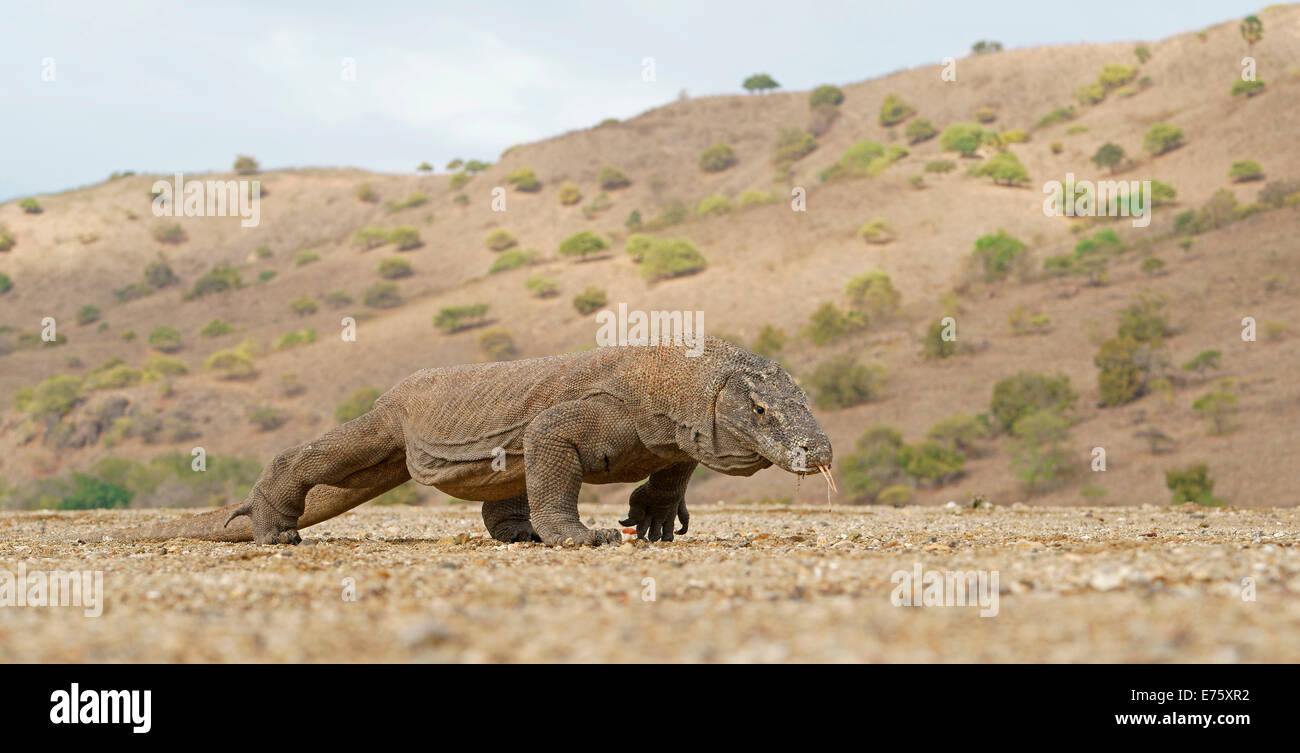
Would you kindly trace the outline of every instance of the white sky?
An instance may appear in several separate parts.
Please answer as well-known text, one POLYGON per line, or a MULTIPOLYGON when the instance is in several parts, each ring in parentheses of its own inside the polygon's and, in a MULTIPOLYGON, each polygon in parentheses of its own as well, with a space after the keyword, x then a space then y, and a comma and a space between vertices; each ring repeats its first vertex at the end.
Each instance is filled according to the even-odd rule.
POLYGON ((892 71, 964 56, 977 38, 999 39, 1008 48, 1082 42, 1155 39, 1244 16, 1260 6, 1231 0, 1044 2, 907 0, 896 2, 710 2, 702 0, 559 2, 552 0, 459 0, 455 2, 301 1, 203 2, 196 0, 4 0, 0 8, 0 200, 96 183, 116 170, 169 173, 228 169, 236 153, 252 154, 266 167, 347 165, 403 173, 426 159, 440 169, 452 157, 494 160, 507 147, 595 124, 606 117, 626 118, 673 100, 682 88, 696 95, 741 92, 740 81, 753 72, 770 72, 787 90, 864 80, 892 71), (642 80, 642 59, 654 57, 656 81, 642 80), (340 77, 344 58, 356 59, 356 81, 340 77), (52 57, 54 81, 42 80, 52 57))

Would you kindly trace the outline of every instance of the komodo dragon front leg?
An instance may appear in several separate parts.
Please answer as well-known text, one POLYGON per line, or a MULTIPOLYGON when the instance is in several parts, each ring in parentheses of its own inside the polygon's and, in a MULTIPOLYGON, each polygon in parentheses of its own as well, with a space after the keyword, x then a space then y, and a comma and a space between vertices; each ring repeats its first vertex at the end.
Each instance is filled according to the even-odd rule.
POLYGON ((524 451, 526 494, 533 526, 543 542, 548 545, 594 545, 622 543, 622 534, 618 528, 588 530, 581 522, 577 502, 584 476, 597 474, 608 469, 627 453, 635 451, 639 445, 632 423, 621 404, 610 398, 593 397, 559 403, 538 414, 530 423, 524 433, 524 451))
POLYGON ((689 525, 689 515, 685 502, 685 492, 697 463, 692 461, 681 463, 656 471, 630 495, 628 517, 620 523, 628 526, 635 525, 638 538, 646 538, 650 541, 672 541, 674 536, 673 529, 676 519, 681 518, 682 527, 676 533, 685 534, 689 525))

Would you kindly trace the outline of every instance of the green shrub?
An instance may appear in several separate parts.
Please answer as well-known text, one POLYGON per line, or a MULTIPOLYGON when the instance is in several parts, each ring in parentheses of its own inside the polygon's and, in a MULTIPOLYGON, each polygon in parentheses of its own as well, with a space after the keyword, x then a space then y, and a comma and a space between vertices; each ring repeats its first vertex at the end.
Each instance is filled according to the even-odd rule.
POLYGON ((910 143, 914 145, 928 140, 938 135, 938 131, 929 120, 922 118, 918 118, 909 122, 904 132, 910 143))
POLYGON ((155 355, 148 362, 145 369, 151 376, 158 376, 167 377, 183 375, 188 373, 189 369, 185 363, 177 358, 167 356, 155 355))
MULTIPOLYGON (((382 278, 390 280, 399 279, 411 276, 414 272, 411 263, 406 259, 399 257, 389 257, 380 261, 378 268, 378 273, 382 278)), ((314 313, 314 309, 309 313, 314 313)))
POLYGON ((810 322, 803 332, 815 345, 826 345, 861 330, 866 326, 866 322, 861 314, 855 311, 843 312, 830 301, 824 303, 810 315, 810 322))
POLYGON ((27 197, 18 202, 18 207, 28 214, 39 214, 43 212, 43 209, 34 197, 27 197))
POLYGON ((375 203, 380 199, 374 191, 372 187, 369 183, 364 183, 357 186, 354 192, 355 197, 362 202, 371 203, 375 203))
POLYGON ((1100 147, 1090 160, 1099 167, 1109 168, 1112 171, 1124 161, 1125 155, 1122 147, 1112 142, 1107 142, 1100 147))
POLYGON ((898 460, 900 466, 906 474, 921 481, 936 485, 940 485, 960 476, 964 463, 964 457, 940 443, 931 441, 912 445, 905 445, 900 450, 898 460))
POLYGON ((583 260, 591 255, 607 250, 609 246, 605 240, 592 231, 582 231, 565 239, 558 248, 558 253, 563 256, 577 257, 583 260))
MULTIPOLYGON (((885 491, 901 484, 908 479, 900 464, 900 454, 905 445, 901 433, 890 426, 877 425, 868 429, 857 441, 857 452, 848 455, 841 463, 845 489, 854 502, 885 502, 885 491)), ((899 493, 895 492, 891 495, 896 497, 899 493)))
POLYGON ((967 414, 959 414, 941 420, 927 432, 926 437, 963 456, 978 456, 982 444, 990 438, 990 429, 985 418, 967 414))
POLYGON ((984 141, 984 131, 978 124, 970 123, 959 123, 948 126, 940 136, 940 147, 946 151, 956 151, 964 157, 973 157, 984 141))
POLYGON ((354 303, 354 299, 345 291, 340 289, 329 292, 325 295, 324 300, 325 304, 331 308, 340 308, 348 306, 354 303))
POLYGON ((885 368, 879 364, 861 364, 851 354, 830 359, 815 370, 810 379, 810 385, 814 391, 816 406, 829 410, 852 407, 877 399, 882 395, 885 385, 885 368))
POLYGON ((1073 120, 1076 115, 1074 106, 1070 106, 1065 108, 1059 108, 1050 112, 1041 118, 1036 124, 1035 128, 1043 128, 1059 122, 1063 122, 1073 120))
POLYGON ((950 160, 936 160, 927 162, 923 170, 927 173, 945 173, 950 172, 957 167, 956 163, 950 160))
POLYGON ((1000 229, 996 233, 985 235, 977 239, 971 257, 976 267, 980 271, 985 282, 992 282, 1006 278, 1017 265, 1028 256, 1026 244, 1000 229))
POLYGON ((888 94, 882 103, 879 118, 880 125, 887 127, 895 125, 902 122, 916 113, 916 110, 909 105, 897 94, 888 94))
POLYGON ((1237 79, 1231 88, 1231 95, 1236 96, 1244 94, 1248 99, 1262 93, 1266 87, 1265 81, 1259 79, 1251 80, 1247 80, 1237 79))
POLYGON ((1047 491, 1057 486, 1072 474, 1072 467, 1064 447, 1069 437, 1069 421, 1058 413, 1051 410, 1032 410, 1016 420, 1010 431, 1015 438, 1012 454, 1012 465, 1030 493, 1047 491))
POLYGON ((281 336, 276 342, 275 349, 283 350, 304 344, 315 342, 316 338, 316 331, 310 328, 306 328, 289 332, 281 336))
POLYGON ((464 187, 470 180, 472 176, 463 170, 452 175, 449 180, 449 187, 454 190, 458 190, 464 187))
POLYGON ((814 89, 810 95, 810 107, 814 108, 825 105, 838 106, 844 101, 844 94, 840 88, 832 85, 821 85, 814 89))
POLYGON ((1143 293, 1131 301, 1119 314, 1118 336, 1122 338, 1131 338, 1140 343, 1159 344, 1172 333, 1164 308, 1165 302, 1162 296, 1143 293))
POLYGON ((128 366, 119 358, 113 358, 89 371, 83 385, 84 389, 90 390, 111 389, 119 389, 139 384, 143 378, 142 370, 128 366))
POLYGON ((768 324, 763 327, 750 350, 757 355, 767 358, 776 358, 784 347, 787 338, 784 330, 768 324))
POLYGON ((1103 342, 1093 362, 1099 369, 1098 380, 1100 403, 1104 408, 1122 405, 1138 398, 1145 392, 1147 383, 1146 373, 1136 357, 1143 346, 1132 338, 1111 338, 1103 342))
POLYGON ((403 225, 395 227, 387 233, 387 242, 396 245, 398 251, 404 251, 414 249, 423 245, 418 231, 415 227, 403 225))
POLYGON ((293 261, 295 267, 302 267, 317 262, 321 259, 320 255, 316 252, 308 249, 302 249, 295 253, 293 261))
POLYGON ((13 235, 4 225, 0 225, 0 252, 10 251, 14 246, 16 242, 13 235))
POLYGON ((487 323, 486 315, 490 305, 483 303, 477 303, 445 307, 441 308, 433 320, 433 326, 447 333, 452 333, 487 323))
POLYGON ((361 247, 366 250, 381 246, 388 242, 388 233, 380 228, 372 226, 365 226, 357 230, 353 236, 353 245, 361 247))
POLYGON ((635 263, 640 263, 656 241, 652 236, 640 233, 634 233, 629 235, 625 242, 625 252, 635 263))
POLYGON ((1228 174, 1230 179, 1235 183, 1254 181, 1263 179, 1264 175, 1260 163, 1252 160, 1235 161, 1231 167, 1228 174))
POLYGON ((188 239, 187 235, 180 225, 175 223, 156 225, 151 231, 152 238, 160 243, 177 244, 182 243, 188 239))
POLYGON ((73 472, 72 477, 72 487, 67 495, 63 497, 54 505, 55 509, 65 510, 111 509, 128 507, 134 495, 122 486, 110 483, 80 472, 73 472))
POLYGON ((1101 83, 1091 83, 1077 86, 1075 95, 1078 102, 1083 105, 1094 105, 1103 101, 1107 92, 1101 83))
POLYGON ((534 276, 525 281, 525 288, 536 297, 541 298, 546 298, 558 295, 559 291, 558 283, 553 279, 541 276, 534 276))
POLYGON ((366 289, 363 295, 363 301, 365 305, 374 308, 392 308, 400 305, 402 300, 395 283, 389 282, 380 282, 372 285, 366 289))
POLYGON ((95 322, 99 320, 101 316, 101 311, 97 306, 87 304, 83 306, 77 311, 76 320, 78 324, 84 326, 95 322))
POLYGON ((625 221, 624 226, 628 229, 634 231, 639 230, 642 226, 642 217, 639 210, 632 210, 625 221))
POLYGON ((288 421, 287 416, 280 410, 270 405, 260 405, 252 408, 249 413, 249 421, 262 432, 271 431, 280 427, 288 421))
POLYGON ((491 359, 495 361, 511 360, 517 356, 517 350, 514 340, 507 330, 500 328, 495 328, 483 332, 478 339, 478 344, 481 350, 491 359))
POLYGON ((997 118, 997 114, 994 108, 986 106, 976 108, 972 113, 977 122, 984 124, 993 123, 997 118))
POLYGON ((911 499, 913 495, 913 489, 909 486, 901 484, 896 484, 885 488, 876 496, 876 501, 880 504, 898 507, 906 505, 911 499))
POLYGON ((1215 349, 1208 349, 1200 352, 1194 357, 1183 364, 1180 368, 1185 371, 1195 371, 1199 376, 1204 376, 1205 372, 1209 370, 1216 370, 1220 368, 1221 351, 1215 349))
POLYGON ((258 277, 259 281, 263 283, 268 282, 277 276, 277 271, 273 269, 260 271, 258 277))
POLYGON ((1144 149, 1154 156, 1159 156, 1182 146, 1184 137, 1182 129, 1165 123, 1155 123, 1148 130, 1144 137, 1144 149))
POLYGON ((742 209, 752 206, 764 205, 774 203, 779 200, 776 192, 755 190, 747 190, 742 192, 738 200, 738 206, 742 209))
POLYGON ((1027 372, 1022 372, 1001 380, 995 384, 990 409, 996 426, 1003 431, 1010 431, 1020 419, 1035 411, 1046 411, 1062 414, 1072 408, 1078 396, 1070 387, 1068 377, 1063 375, 1054 378, 1027 372))
POLYGON ((526 250, 512 249, 504 252, 497 256, 489 270, 489 274, 496 274, 532 264, 538 256, 538 252, 532 249, 526 250))
POLYGON ((372 387, 359 388, 337 406, 334 416, 337 422, 346 423, 366 414, 372 410, 375 402, 382 394, 380 390, 372 387))
POLYGON ((991 177, 995 184, 1012 185, 1028 181, 1030 177, 1026 169, 1013 152, 1009 151, 1002 151, 982 163, 973 171, 976 176, 983 177, 991 177))
POLYGON ((772 77, 768 74, 764 73, 750 75, 742 83, 743 88, 750 92, 761 92, 780 87, 779 83, 772 77))
POLYGON ((1201 396, 1194 401, 1192 406, 1210 425, 1212 435, 1223 435, 1229 433, 1234 427, 1233 420, 1237 412, 1237 396, 1226 389, 1217 389, 1201 396))
POLYGON ((404 201, 391 203, 389 207, 390 212, 397 212, 423 205, 428 202, 428 195, 418 192, 413 194, 404 201))
POLYGON ((218 351, 209 356, 204 362, 204 369, 216 373, 220 378, 233 380, 250 378, 256 375, 250 343, 244 343, 237 347, 218 351))
POLYGON ((1002 50, 1003 46, 1001 42, 992 40, 980 40, 972 45, 972 52, 976 55, 991 54, 1002 50))
POLYGON ((1166 265, 1164 261, 1158 257, 1154 256, 1147 256, 1141 263, 1141 271, 1149 275, 1153 276, 1161 274, 1166 265))
POLYGON ((239 174, 256 174, 259 170, 259 164, 257 160, 250 156, 246 155, 238 155, 233 164, 234 171, 239 174))
POLYGON ((901 301, 901 294, 893 287, 891 277, 882 271, 876 270, 850 279, 846 286, 846 293, 852 308, 866 317, 868 321, 887 319, 897 314, 901 301))
POLYGON ((511 172, 507 178, 507 183, 514 186, 518 191, 529 193, 540 191, 541 184, 533 170, 528 168, 522 168, 511 172))
POLYGON ((1171 503, 1176 505, 1191 502, 1204 506, 1224 506, 1224 501, 1213 496, 1213 490, 1215 483, 1208 473, 1208 465, 1202 462, 1193 464, 1181 469, 1168 469, 1165 475, 1167 488, 1173 492, 1171 503))
POLYGON ((581 314, 585 315, 593 313, 605 307, 607 303, 607 296, 604 290, 594 286, 590 286, 574 297, 573 304, 576 310, 581 314))
POLYGON ((787 169, 791 165, 814 151, 817 147, 817 141, 813 134, 801 129, 786 127, 779 131, 773 157, 774 164, 780 169, 787 169))
POLYGON ((707 216, 725 214, 731 211, 731 204, 725 196, 717 195, 712 195, 703 199, 697 204, 696 213, 702 216, 707 216))
POLYGON ((1145 63, 1151 56, 1149 49, 1145 44, 1140 44, 1135 47, 1134 52, 1140 63, 1145 63))
POLYGON ((611 166, 603 166, 598 176, 598 183, 601 189, 606 190, 614 190, 629 186, 631 183, 630 179, 621 171, 611 166))
POLYGON ((583 217, 590 219, 607 210, 613 205, 612 201, 607 194, 602 192, 593 199, 592 203, 582 208, 583 217))
POLYGON ((4 294, 9 292, 14 287, 11 279, 6 273, 0 273, 0 294, 4 294))
POLYGON ((934 360, 945 359, 956 355, 958 351, 958 344, 955 339, 949 339, 945 336, 947 327, 942 320, 934 320, 928 327, 922 339, 923 355, 926 360, 934 360))
POLYGON ((171 327, 160 325, 151 330, 148 339, 149 344, 156 349, 166 353, 174 352, 180 350, 182 346, 181 335, 179 331, 171 327))
POLYGON ((734 151, 730 145, 723 143, 717 143, 705 150, 699 158, 699 165, 705 172, 721 172, 737 164, 738 160, 734 151))
POLYGON ((485 240, 485 244, 491 251, 503 251, 517 245, 517 240, 510 232, 504 229, 499 228, 489 233, 485 240))
POLYGON ((582 197, 580 189, 575 185, 571 183, 564 183, 557 192, 558 199, 563 206, 571 206, 580 202, 582 197))
POLYGON ((1119 63, 1112 63, 1104 65, 1098 77, 1097 83, 1109 90, 1125 85, 1134 80, 1138 74, 1135 67, 1119 63))
POLYGON ((152 262, 146 266, 144 273, 146 283, 154 288, 160 289, 178 283, 179 279, 171 268, 165 261, 160 260, 152 262))
POLYGON ((655 241, 646 252, 641 263, 641 272, 643 277, 652 282, 658 280, 686 276, 700 272, 707 267, 707 260, 690 241, 679 238, 655 241))

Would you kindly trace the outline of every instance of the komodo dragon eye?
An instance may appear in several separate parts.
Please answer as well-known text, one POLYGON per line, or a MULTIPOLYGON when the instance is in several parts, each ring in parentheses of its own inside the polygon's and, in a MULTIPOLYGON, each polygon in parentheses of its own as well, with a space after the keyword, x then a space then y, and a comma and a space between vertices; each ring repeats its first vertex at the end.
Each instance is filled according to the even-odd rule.
POLYGON ((763 405, 755 403, 753 410, 758 414, 761 415, 765 413, 765 408, 763 405))

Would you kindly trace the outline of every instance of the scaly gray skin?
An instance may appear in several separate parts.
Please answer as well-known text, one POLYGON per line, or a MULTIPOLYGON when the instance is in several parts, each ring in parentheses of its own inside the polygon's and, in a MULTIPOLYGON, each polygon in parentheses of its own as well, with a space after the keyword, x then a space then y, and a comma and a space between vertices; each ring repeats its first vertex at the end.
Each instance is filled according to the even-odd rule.
POLYGON ((161 539, 178 537, 277 544, 299 544, 299 530, 333 517, 412 479, 458 498, 483 502, 482 517, 493 538, 502 541, 541 541, 549 545, 596 545, 622 542, 620 529, 588 529, 580 522, 577 501, 581 484, 646 481, 632 492, 625 526, 635 525, 638 537, 671 542, 675 518, 688 530, 685 490, 697 463, 729 475, 748 476, 772 464, 799 475, 831 465, 831 443, 810 412, 807 396, 779 364, 708 336, 702 353, 692 358, 682 346, 621 346, 528 360, 457 366, 417 371, 379 398, 369 413, 332 429, 314 441, 281 451, 264 470, 244 502, 139 532, 120 532, 119 539, 161 539), (493 470, 494 447, 504 452, 504 469, 493 470))

